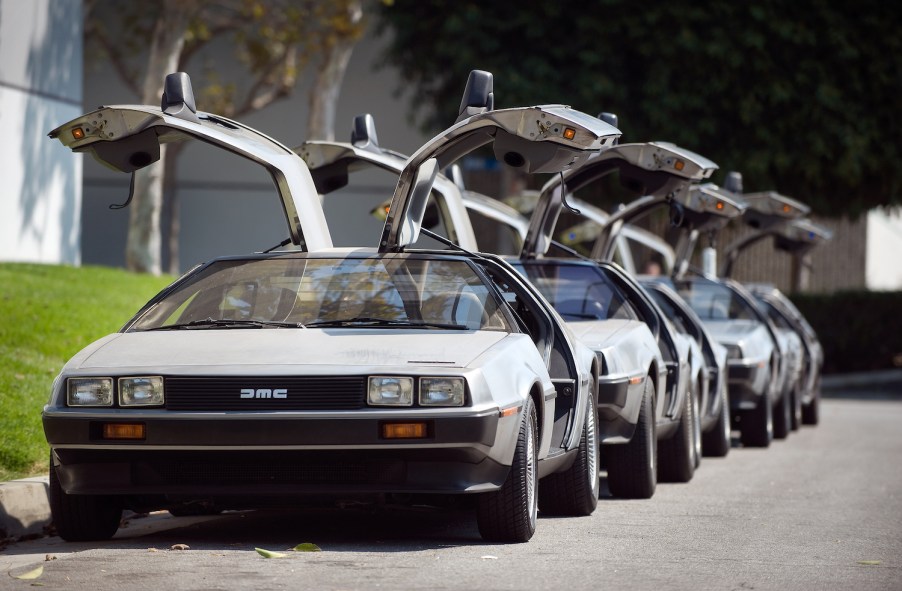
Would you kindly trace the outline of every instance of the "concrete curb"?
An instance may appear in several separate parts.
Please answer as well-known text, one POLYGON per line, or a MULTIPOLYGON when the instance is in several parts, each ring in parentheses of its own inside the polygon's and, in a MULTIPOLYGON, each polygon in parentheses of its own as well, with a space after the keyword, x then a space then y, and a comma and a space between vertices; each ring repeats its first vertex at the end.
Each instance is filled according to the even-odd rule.
POLYGON ((37 477, 0 483, 0 539, 18 539, 23 537, 43 534, 45 529, 51 522, 51 516, 48 497, 49 485, 48 477, 37 477))

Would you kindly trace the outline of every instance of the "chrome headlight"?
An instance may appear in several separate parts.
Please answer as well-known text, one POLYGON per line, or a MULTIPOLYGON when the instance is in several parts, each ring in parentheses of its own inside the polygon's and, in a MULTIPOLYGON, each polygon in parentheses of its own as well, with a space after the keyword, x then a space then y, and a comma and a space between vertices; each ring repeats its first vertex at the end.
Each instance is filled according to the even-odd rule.
POLYGON ((119 394, 119 404, 124 407, 143 406, 160 406, 164 404, 164 397, 163 378, 158 376, 151 377, 135 377, 121 378, 118 380, 119 394))
POLYGON ((383 376, 369 377, 368 384, 368 404, 378 406, 411 406, 413 403, 413 378, 409 377, 383 376))
POLYGON ((464 378, 458 377, 424 377, 419 379, 419 404, 423 406, 463 406, 465 401, 465 382, 464 378))
POLYGON ((67 397, 66 401, 68 406, 94 407, 105 406, 112 406, 113 400, 113 383, 112 378, 69 378, 67 381, 67 397))

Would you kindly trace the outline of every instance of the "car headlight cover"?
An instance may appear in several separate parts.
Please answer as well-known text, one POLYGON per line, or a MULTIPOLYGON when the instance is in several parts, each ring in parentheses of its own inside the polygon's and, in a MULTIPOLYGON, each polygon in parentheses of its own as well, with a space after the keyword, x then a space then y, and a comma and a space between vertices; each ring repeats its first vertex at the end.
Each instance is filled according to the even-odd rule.
POLYGON ((118 382, 119 390, 119 404, 124 407, 143 406, 160 406, 164 404, 164 395, 163 378, 158 376, 150 377, 134 377, 120 378, 118 382))
POLYGON ((112 378, 69 378, 67 381, 67 405, 71 407, 88 407, 111 406, 113 402, 113 383, 112 378))
POLYGON ((385 376, 374 376, 369 378, 368 383, 368 404, 378 406, 411 406, 413 403, 413 378, 409 377, 385 376))
POLYGON ((465 402, 465 382, 464 378, 458 377, 422 377, 419 383, 419 404, 423 406, 463 406, 465 402))

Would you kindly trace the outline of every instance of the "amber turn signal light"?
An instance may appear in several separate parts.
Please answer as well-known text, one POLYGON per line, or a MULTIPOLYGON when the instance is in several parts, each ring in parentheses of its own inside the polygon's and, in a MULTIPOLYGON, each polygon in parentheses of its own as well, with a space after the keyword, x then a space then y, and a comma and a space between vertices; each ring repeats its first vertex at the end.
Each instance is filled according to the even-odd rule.
POLYGON ((382 426, 382 437, 386 439, 416 439, 428 437, 428 430, 427 423, 423 422, 417 422, 413 423, 384 423, 382 426))
POLYGON ((141 440, 145 439, 146 429, 144 424, 132 424, 104 423, 102 432, 104 439, 127 440, 141 440))
POLYGON ((73 137, 73 138, 77 140, 82 139, 85 137, 85 133, 83 129, 80 127, 74 127, 71 132, 73 137))

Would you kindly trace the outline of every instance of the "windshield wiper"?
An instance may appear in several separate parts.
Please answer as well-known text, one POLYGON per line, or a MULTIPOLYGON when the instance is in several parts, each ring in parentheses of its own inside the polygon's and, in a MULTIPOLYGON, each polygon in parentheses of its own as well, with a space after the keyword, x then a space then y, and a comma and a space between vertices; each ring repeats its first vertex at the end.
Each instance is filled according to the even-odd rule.
POLYGON ((353 326, 376 327, 435 328, 436 329, 455 330, 467 330, 467 325, 418 321, 390 319, 360 316, 343 319, 325 320, 308 323, 305 327, 312 328, 337 327, 353 326))
POLYGON ((294 322, 288 322, 257 320, 225 319, 219 319, 207 318, 195 320, 185 323, 171 324, 145 329, 143 331, 180 330, 178 329, 231 328, 305 328, 305 324, 294 322))
POLYGON ((604 320, 603 318, 599 318, 596 314, 587 313, 571 312, 558 312, 563 317, 571 317, 579 319, 604 320))

